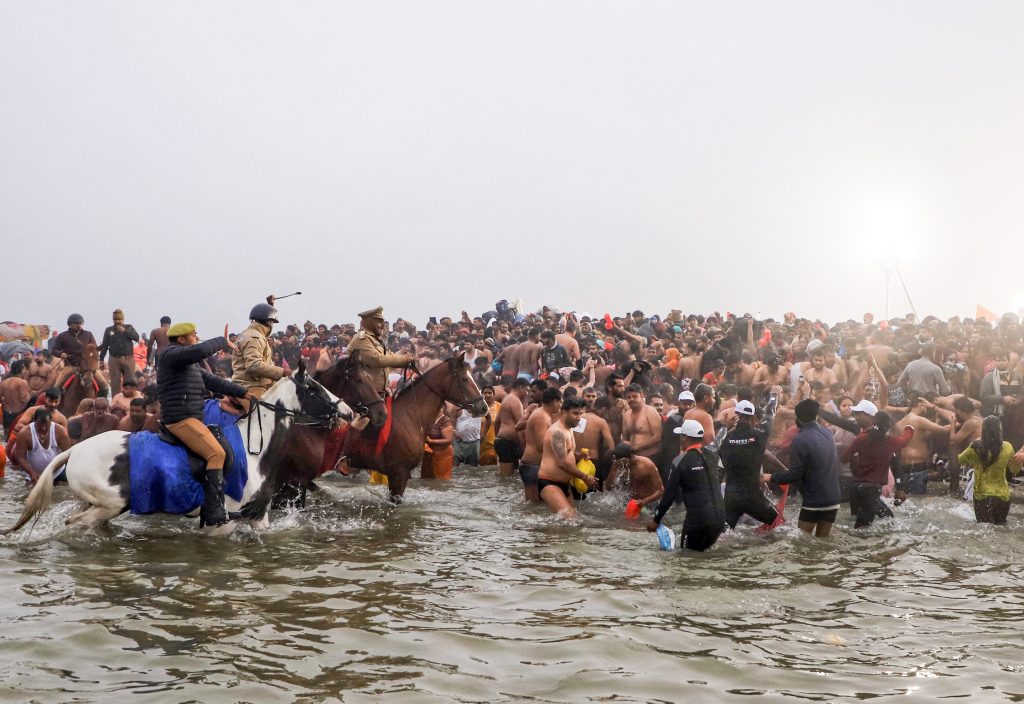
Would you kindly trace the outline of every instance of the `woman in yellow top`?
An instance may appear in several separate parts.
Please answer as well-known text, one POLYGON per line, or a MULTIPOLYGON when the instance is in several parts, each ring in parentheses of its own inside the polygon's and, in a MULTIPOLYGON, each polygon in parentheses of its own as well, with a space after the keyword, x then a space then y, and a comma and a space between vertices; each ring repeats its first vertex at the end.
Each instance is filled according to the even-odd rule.
POLYGON ((974 508, 977 521, 999 525, 1005 525, 1010 505, 1010 495, 1007 477, 1007 471, 1015 475, 1020 472, 1022 453, 1015 454, 1011 444, 1003 440, 1002 426, 998 416, 988 416, 983 421, 981 438, 973 442, 958 458, 961 465, 973 467, 975 476, 974 493, 974 508))

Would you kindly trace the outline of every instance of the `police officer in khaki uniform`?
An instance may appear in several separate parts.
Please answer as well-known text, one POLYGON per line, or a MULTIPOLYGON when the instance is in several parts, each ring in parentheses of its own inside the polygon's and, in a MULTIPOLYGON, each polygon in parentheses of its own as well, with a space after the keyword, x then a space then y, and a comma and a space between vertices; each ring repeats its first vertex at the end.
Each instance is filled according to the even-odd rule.
POLYGON ((248 328, 239 335, 236 341, 236 348, 232 354, 232 381, 244 387, 254 396, 260 398, 278 380, 292 373, 273 364, 272 346, 269 340, 273 325, 278 322, 276 308, 266 303, 260 303, 252 308, 249 315, 251 323, 248 328))
MULTIPOLYGON (((361 321, 360 329, 348 347, 347 354, 358 351, 360 363, 367 368, 373 386, 382 397, 388 395, 388 368, 402 368, 413 362, 415 357, 411 355, 389 353, 382 339, 384 328, 383 307, 379 307, 359 313, 361 321)), ((355 446, 366 425, 366 418, 354 422, 348 426, 343 443, 338 442, 339 434, 334 434, 326 441, 322 472, 335 467, 344 475, 349 475, 351 471, 348 460, 348 455, 355 446)), ((371 471, 370 484, 387 484, 386 476, 376 471, 371 471)))
POLYGON ((384 328, 383 307, 379 307, 359 313, 361 321, 360 329, 348 348, 349 355, 356 351, 360 353, 360 362, 368 368, 374 388, 383 396, 388 392, 388 369, 404 367, 414 361, 415 357, 411 355, 389 353, 382 339, 384 328))

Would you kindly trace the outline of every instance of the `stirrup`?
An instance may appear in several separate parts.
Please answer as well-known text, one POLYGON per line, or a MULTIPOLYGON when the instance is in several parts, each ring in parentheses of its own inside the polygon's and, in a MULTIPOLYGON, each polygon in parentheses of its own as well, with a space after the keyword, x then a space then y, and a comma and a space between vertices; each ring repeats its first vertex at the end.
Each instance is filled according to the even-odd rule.
POLYGON ((349 457, 343 454, 338 459, 333 468, 338 471, 341 475, 346 477, 351 476, 352 467, 349 462, 349 457), (345 472, 342 468, 343 463, 349 469, 345 472))

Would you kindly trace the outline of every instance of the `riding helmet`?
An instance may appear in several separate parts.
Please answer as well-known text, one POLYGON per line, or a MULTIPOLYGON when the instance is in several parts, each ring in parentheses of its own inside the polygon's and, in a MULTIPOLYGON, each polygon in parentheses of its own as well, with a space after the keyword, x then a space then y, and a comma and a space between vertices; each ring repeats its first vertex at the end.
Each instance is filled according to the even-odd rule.
POLYGON ((84 319, 82 315, 77 313, 74 313, 69 316, 67 320, 67 324, 70 325, 74 323, 84 324, 84 319))
POLYGON ((279 321, 277 318, 278 313, 277 309, 270 305, 265 303, 259 303, 252 308, 249 315, 249 319, 256 321, 278 323, 279 321))

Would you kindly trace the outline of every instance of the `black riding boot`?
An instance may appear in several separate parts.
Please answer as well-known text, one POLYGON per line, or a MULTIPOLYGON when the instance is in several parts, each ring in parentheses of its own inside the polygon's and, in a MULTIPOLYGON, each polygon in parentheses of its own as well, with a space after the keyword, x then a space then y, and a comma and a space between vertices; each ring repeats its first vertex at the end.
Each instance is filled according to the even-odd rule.
POLYGON ((224 503, 224 479, 222 470, 205 470, 204 492, 205 496, 200 515, 200 528, 207 526, 216 526, 226 523, 228 519, 224 503))

